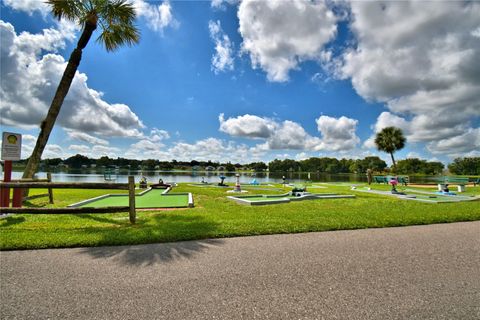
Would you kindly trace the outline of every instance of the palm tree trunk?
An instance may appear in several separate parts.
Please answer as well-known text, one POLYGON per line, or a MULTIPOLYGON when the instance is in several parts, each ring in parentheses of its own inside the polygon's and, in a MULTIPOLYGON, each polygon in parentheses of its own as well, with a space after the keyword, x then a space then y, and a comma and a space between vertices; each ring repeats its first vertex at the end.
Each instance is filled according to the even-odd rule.
POLYGON ((81 60, 83 48, 86 46, 93 32, 96 28, 96 19, 93 21, 86 21, 84 29, 75 49, 73 50, 66 68, 64 72, 46 117, 42 122, 40 126, 40 132, 34 149, 29 159, 23 174, 22 178, 32 178, 37 170, 41 157, 45 148, 54 125, 64 100, 68 92, 76 72, 81 60))
POLYGON ((393 152, 390 153, 393 165, 393 171, 396 172, 396 164, 393 154, 393 152))

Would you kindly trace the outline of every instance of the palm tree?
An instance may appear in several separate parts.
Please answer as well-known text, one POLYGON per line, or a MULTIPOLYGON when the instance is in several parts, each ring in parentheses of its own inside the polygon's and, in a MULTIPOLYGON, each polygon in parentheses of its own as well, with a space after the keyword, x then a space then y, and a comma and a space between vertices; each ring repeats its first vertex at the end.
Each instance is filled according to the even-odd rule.
POLYGON ((383 151, 389 153, 391 156, 392 161, 394 170, 396 169, 396 163, 394 158, 393 153, 404 148, 406 142, 406 138, 404 136, 402 130, 396 127, 386 127, 376 134, 375 143, 379 151, 383 151))
POLYGON ((112 51, 123 45, 131 45, 138 43, 140 36, 139 31, 134 24, 136 14, 132 4, 124 0, 46 0, 51 7, 52 14, 59 20, 63 18, 79 24, 83 29, 82 33, 76 47, 72 52, 69 60, 50 106, 46 117, 42 122, 40 126, 40 132, 35 147, 24 171, 23 178, 32 178, 38 167, 43 152, 64 100, 67 94, 80 62, 83 50, 99 24, 101 28, 101 33, 97 40, 100 43, 105 46, 107 51, 112 51))

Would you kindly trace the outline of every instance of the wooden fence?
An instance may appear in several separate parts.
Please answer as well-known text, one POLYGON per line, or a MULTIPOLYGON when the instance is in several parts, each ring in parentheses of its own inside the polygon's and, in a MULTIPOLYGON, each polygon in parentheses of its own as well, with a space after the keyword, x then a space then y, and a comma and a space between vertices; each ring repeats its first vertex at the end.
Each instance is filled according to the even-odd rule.
MULTIPOLYGON (((48 188, 48 192, 44 194, 39 194, 30 196, 26 196, 22 198, 22 204, 24 201, 31 200, 48 196, 49 199, 49 203, 52 204, 54 203, 53 192, 52 188, 48 188)), ((52 181, 51 174, 49 171, 47 174, 47 178, 45 179, 20 179, 8 181, 11 182, 16 182, 20 183, 25 182, 50 182, 52 181)))
POLYGON ((80 207, 56 208, 36 208, 28 207, 20 208, 0 207, 0 213, 16 213, 39 214, 74 214, 97 213, 129 212, 130 223, 135 223, 136 219, 135 202, 135 182, 133 176, 128 176, 128 183, 76 183, 58 182, 28 181, 0 182, 0 189, 9 188, 17 189, 38 188, 56 189, 60 188, 79 189, 104 189, 129 190, 129 206, 125 206, 97 208, 80 207))

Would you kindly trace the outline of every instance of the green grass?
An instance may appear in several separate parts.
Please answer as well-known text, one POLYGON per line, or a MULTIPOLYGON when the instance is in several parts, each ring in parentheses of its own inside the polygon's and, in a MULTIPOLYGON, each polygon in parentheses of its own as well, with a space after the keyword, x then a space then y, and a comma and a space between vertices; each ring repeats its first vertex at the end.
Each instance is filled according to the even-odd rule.
MULTIPOLYGON (((188 207, 188 194, 179 194, 171 193, 167 195, 161 195, 166 190, 162 189, 152 189, 144 194, 136 196, 135 203, 137 208, 165 208, 188 207)), ((120 196, 111 196, 97 200, 93 202, 86 203, 81 207, 98 207, 121 206, 128 206, 129 204, 128 194, 120 196)))
MULTIPOLYGON (((107 214, 59 215, 15 215, 0 220, 0 246, 1 250, 67 247, 137 244, 251 235, 384 227, 480 220, 480 201, 470 202, 435 204, 401 200, 394 197, 350 191, 349 187, 337 186, 330 186, 320 191, 327 193, 356 194, 356 199, 336 199, 304 201, 265 206, 242 206, 226 198, 226 189, 216 188, 196 188, 182 183, 174 192, 193 192, 196 208, 161 211, 137 211, 137 224, 131 225, 128 221, 128 213, 107 214)), ((54 207, 61 207, 107 193, 116 193, 111 190, 77 190, 66 189, 54 191, 55 203, 54 207)), ((30 201, 29 206, 50 207, 47 197, 30 201)), ((248 194, 278 194, 286 192, 291 188, 283 188, 284 191, 250 190, 248 194)), ((480 187, 467 187, 467 194, 480 194, 480 187)), ((389 190, 389 186, 374 186, 375 189, 389 190)), ((35 190, 37 194, 44 190, 35 190)))

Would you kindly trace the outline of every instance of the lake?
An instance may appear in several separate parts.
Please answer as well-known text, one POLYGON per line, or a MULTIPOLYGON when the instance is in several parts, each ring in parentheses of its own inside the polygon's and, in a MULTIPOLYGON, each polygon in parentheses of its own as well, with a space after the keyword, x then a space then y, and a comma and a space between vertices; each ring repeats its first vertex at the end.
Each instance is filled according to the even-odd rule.
MULTIPOLYGON (((198 183, 203 179, 208 182, 213 183, 220 182, 220 175, 226 176, 225 183, 235 183, 235 173, 184 171, 132 171, 122 170, 110 175, 111 182, 126 183, 129 175, 133 175, 137 183, 144 175, 149 183, 157 183, 160 178, 165 182, 177 182, 198 183)), ((287 181, 295 183, 310 180, 318 182, 366 182, 366 176, 363 174, 359 175, 355 174, 300 173, 293 172, 277 173, 279 172, 271 173, 240 173, 240 182, 245 184, 251 182, 254 178, 260 183, 281 183, 284 175, 287 181)), ((68 170, 70 171, 52 172, 52 180, 55 182, 105 182, 106 175, 99 170, 68 170)), ((413 183, 432 183, 434 176, 412 176, 409 180, 413 183)), ((15 171, 11 174, 13 179, 21 179, 22 172, 15 171)), ((36 177, 39 178, 46 178, 46 172, 39 172, 36 177)), ((3 180, 3 172, 1 177, 3 180)))

